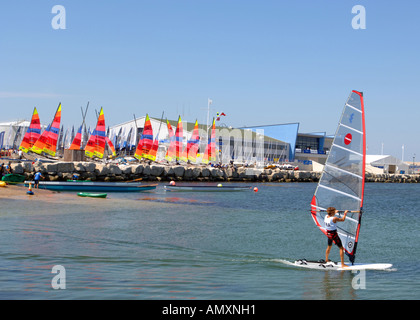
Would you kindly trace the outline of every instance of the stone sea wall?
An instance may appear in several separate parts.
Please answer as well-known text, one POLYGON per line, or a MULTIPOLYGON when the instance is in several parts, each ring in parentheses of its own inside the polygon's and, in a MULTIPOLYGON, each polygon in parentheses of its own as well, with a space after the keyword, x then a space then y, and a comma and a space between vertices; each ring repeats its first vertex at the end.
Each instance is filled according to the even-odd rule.
MULTIPOLYGON (((37 162, 33 163, 29 162, 13 163, 12 168, 14 173, 25 175, 28 180, 32 179, 37 170, 41 172, 45 181, 60 181, 72 179, 75 174, 82 180, 103 181, 130 181, 134 180, 151 181, 212 181, 260 182, 315 182, 319 181, 321 174, 320 172, 284 170, 276 169, 258 169, 241 167, 237 168, 230 167, 226 168, 216 168, 208 166, 161 165, 157 164, 130 164, 126 165, 108 164, 89 162, 63 162, 47 163, 37 162)), ((420 183, 420 175, 396 174, 378 174, 366 173, 366 181, 371 182, 394 183, 420 183)))

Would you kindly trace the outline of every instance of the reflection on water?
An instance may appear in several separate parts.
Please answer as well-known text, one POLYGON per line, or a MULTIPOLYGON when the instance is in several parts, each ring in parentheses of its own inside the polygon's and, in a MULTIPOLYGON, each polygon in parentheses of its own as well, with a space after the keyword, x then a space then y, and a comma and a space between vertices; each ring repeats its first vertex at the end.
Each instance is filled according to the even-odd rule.
MULTIPOLYGON (((325 237, 315 227, 309 213, 309 204, 316 184, 260 184, 258 193, 225 193, 170 195, 158 188, 155 192, 136 194, 109 194, 107 199, 81 198, 74 193, 54 193, 35 190, 34 197, 28 197, 23 190, 18 190, 14 196, 0 199, 0 299, 249 299, 369 299, 416 298, 413 281, 405 281, 419 276, 417 247, 410 246, 400 236, 399 230, 407 228, 407 221, 397 214, 405 197, 411 198, 407 202, 411 207, 420 187, 399 185, 399 193, 389 186, 376 184, 367 186, 365 213, 358 250, 358 261, 395 263, 398 272, 368 272, 365 290, 352 288, 355 275, 350 271, 338 272, 299 269, 277 262, 283 260, 293 261, 299 258, 321 259, 325 253, 325 237), (66 290, 53 290, 51 268, 60 264, 66 268, 66 290), (387 202, 387 211, 380 209, 383 202, 387 202)), ((406 207, 411 229, 416 230, 420 227, 415 212, 406 207)), ((418 241, 419 234, 411 233, 412 244, 418 241)), ((333 250, 331 259, 339 259, 338 250, 333 250)))

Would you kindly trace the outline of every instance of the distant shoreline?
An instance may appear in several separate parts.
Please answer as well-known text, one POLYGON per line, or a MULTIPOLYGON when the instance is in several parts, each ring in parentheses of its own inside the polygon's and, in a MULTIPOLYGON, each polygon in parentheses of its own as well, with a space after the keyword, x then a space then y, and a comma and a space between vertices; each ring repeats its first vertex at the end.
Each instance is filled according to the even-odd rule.
MULTIPOLYGON (((192 165, 172 165, 137 163, 133 164, 120 164, 92 162, 38 162, 23 161, 17 163, 15 159, 11 166, 14 173, 24 175, 27 180, 31 180, 37 171, 41 172, 45 181, 63 181, 75 179, 97 181, 160 181, 211 182, 284 182, 318 182, 321 176, 320 172, 296 170, 263 169, 248 167, 237 167, 233 166, 219 167, 192 165)), ((420 175, 398 174, 375 174, 366 172, 365 181, 379 183, 420 183, 420 175)), ((10 160, 0 159, 0 163, 7 164, 10 160)))

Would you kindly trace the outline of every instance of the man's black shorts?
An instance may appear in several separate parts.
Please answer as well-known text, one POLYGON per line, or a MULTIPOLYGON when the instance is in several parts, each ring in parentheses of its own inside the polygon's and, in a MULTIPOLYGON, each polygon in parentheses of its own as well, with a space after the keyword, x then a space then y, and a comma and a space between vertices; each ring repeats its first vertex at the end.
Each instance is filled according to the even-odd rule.
POLYGON ((332 231, 327 231, 328 242, 328 246, 332 246, 333 240, 335 244, 340 248, 342 247, 342 243, 340 238, 336 230, 332 231))

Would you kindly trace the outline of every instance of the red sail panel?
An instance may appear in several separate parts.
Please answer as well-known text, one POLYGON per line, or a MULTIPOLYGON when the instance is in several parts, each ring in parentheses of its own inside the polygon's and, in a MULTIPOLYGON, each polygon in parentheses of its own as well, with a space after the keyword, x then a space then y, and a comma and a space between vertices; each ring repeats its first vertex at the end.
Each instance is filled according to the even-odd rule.
POLYGON ((79 150, 81 149, 82 131, 82 125, 81 125, 78 130, 75 136, 69 149, 70 150, 79 150))
POLYGON ((153 143, 152 147, 149 152, 148 157, 150 160, 155 161, 156 161, 157 153, 159 145, 158 140, 159 139, 155 139, 153 143))
POLYGON ((136 151, 134 157, 140 160, 143 158, 149 158, 149 153, 153 145, 153 131, 150 119, 147 113, 146 116, 142 135, 137 146, 136 151))
POLYGON ((142 153, 142 157, 145 158, 149 158, 148 156, 151 149, 153 145, 153 131, 150 119, 147 113, 146 117, 142 136, 143 138, 142 153))
POLYGON ((35 106, 32 117, 30 125, 23 139, 19 148, 19 150, 21 150, 26 153, 30 151, 32 147, 39 138, 41 134, 41 128, 39 116, 36 108, 35 106))
POLYGON ((94 130, 90 136, 85 147, 85 155, 91 158, 93 158, 96 150, 96 129, 94 129, 94 130))
POLYGON ((47 141, 49 135, 50 125, 50 123, 47 128, 44 130, 39 138, 34 144, 31 149, 31 151, 35 153, 40 154, 42 153, 47 141))
POLYGON ((87 143, 85 147, 85 155, 92 158, 94 157, 103 158, 105 148, 106 138, 105 140, 106 134, 105 121, 103 108, 101 108, 97 122, 97 124, 87 143))
POLYGON ((116 156, 116 151, 114 146, 110 139, 107 136, 106 138, 106 142, 109 147, 111 150, 113 156, 116 156))

